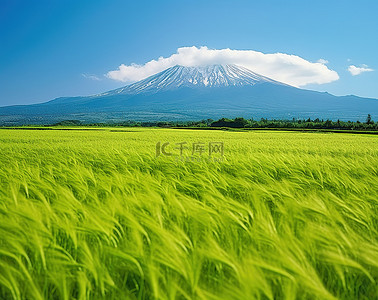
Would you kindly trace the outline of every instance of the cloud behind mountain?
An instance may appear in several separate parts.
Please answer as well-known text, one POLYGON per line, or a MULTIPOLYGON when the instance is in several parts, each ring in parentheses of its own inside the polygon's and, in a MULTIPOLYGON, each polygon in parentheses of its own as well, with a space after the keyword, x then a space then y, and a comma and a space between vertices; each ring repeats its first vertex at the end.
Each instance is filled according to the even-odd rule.
POLYGON ((280 53, 267 54, 252 50, 213 49, 204 46, 199 48, 194 46, 178 48, 177 52, 166 58, 161 57, 156 60, 152 60, 142 65, 136 64, 125 65, 121 64, 117 70, 110 71, 105 75, 109 78, 124 82, 134 82, 148 77, 176 65, 191 67, 219 64, 233 64, 245 67, 255 72, 281 82, 297 87, 304 86, 308 84, 323 84, 338 80, 339 76, 337 72, 328 68, 325 64, 327 60, 321 59, 316 62, 311 62, 296 55, 280 53))

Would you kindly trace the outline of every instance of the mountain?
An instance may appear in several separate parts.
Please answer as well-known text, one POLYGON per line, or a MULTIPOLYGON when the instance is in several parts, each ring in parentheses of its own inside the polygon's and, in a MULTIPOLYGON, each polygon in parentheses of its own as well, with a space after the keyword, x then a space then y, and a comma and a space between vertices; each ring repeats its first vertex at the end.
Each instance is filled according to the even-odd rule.
POLYGON ((62 120, 73 119, 89 122, 102 122, 132 120, 139 121, 178 120, 197 120, 210 118, 215 119, 223 117, 267 118, 271 119, 314 118, 350 120, 365 120, 367 114, 378 115, 378 99, 363 98, 354 96, 337 97, 330 94, 296 88, 257 74, 243 67, 232 65, 212 65, 203 67, 192 67, 174 66, 145 79, 121 88, 96 95, 84 97, 69 97, 59 98, 40 104, 0 107, 0 125, 41 124, 57 122, 62 120))
POLYGON ((184 87, 196 88, 201 87, 216 87, 247 86, 252 86, 261 83, 269 82, 272 83, 281 84, 281 83, 255 73, 243 67, 232 65, 212 65, 208 66, 190 67, 176 66, 169 68, 164 71, 133 84, 101 95, 118 94, 135 94, 149 92, 158 92, 171 90, 184 87))

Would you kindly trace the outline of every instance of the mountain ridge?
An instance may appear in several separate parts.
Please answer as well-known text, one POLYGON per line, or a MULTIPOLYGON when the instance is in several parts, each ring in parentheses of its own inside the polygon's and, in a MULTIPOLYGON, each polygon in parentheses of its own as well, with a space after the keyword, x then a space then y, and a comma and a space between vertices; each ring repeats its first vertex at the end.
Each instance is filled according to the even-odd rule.
POLYGON ((115 94, 135 94, 143 92, 155 92, 183 87, 217 87, 254 85, 265 82, 269 82, 284 85, 284 83, 279 82, 251 71, 246 68, 232 64, 215 64, 205 66, 191 67, 176 65, 158 73, 141 80, 135 83, 110 91, 96 95, 94 96, 101 96, 115 94))
POLYGON ((118 89, 95 95, 82 97, 61 97, 40 104, 0 107, 0 124, 43 124, 61 121, 65 119, 76 119, 85 122, 116 122, 128 119, 137 121, 176 120, 218 119, 222 117, 271 118, 269 119, 316 118, 350 120, 364 120, 369 112, 373 116, 378 114, 378 99, 363 98, 355 96, 335 96, 331 94, 296 88, 279 82, 255 73, 247 69, 233 65, 212 65, 201 67, 191 67, 175 66, 137 82, 118 89))

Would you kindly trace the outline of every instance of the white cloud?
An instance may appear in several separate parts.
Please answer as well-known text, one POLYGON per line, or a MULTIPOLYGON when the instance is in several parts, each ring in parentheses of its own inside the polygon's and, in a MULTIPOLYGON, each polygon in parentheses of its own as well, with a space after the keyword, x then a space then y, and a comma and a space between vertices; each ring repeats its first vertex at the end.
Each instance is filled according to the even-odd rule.
POLYGON ((374 71, 374 70, 370 68, 369 69, 367 65, 364 64, 360 67, 358 67, 354 65, 350 65, 348 68, 348 71, 354 76, 359 75, 364 72, 369 72, 374 71))
POLYGON ((91 74, 87 74, 83 73, 84 74, 81 74, 84 78, 98 81, 101 80, 100 78, 95 75, 91 74))
POLYGON ((330 62, 329 61, 321 58, 321 60, 320 58, 317 62, 322 64, 326 64, 330 62))
POLYGON ((247 68, 257 73, 287 84, 295 86, 303 86, 307 84, 322 84, 334 81, 339 79, 338 72, 329 69, 325 64, 325 59, 314 63, 306 60, 298 56, 281 53, 267 54, 260 52, 251 50, 211 49, 204 47, 198 48, 194 46, 178 48, 177 52, 166 58, 161 57, 156 60, 152 60, 142 65, 135 64, 127 65, 121 64, 117 70, 111 71, 106 74, 107 77, 116 80, 126 82, 131 82, 140 80, 176 65, 191 66, 195 66, 215 64, 236 64, 247 68))

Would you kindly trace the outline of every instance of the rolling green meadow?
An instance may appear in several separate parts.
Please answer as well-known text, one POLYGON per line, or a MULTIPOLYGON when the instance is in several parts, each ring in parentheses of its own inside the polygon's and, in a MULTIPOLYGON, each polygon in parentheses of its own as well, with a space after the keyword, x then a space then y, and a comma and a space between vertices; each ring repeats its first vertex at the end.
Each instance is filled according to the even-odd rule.
POLYGON ((0 299, 288 299, 378 299, 378 135, 364 134, 266 131, 237 132, 218 130, 195 130, 132 128, 110 128, 78 130, 24 130, 0 129, 0 299), (194 155, 197 159, 190 159, 192 149, 185 149, 183 159, 161 153, 157 158, 157 142, 170 143, 165 150, 178 155, 177 143, 186 142, 189 148, 196 142, 203 143, 205 151, 194 155), (223 142, 223 159, 209 160, 209 143, 223 142))

